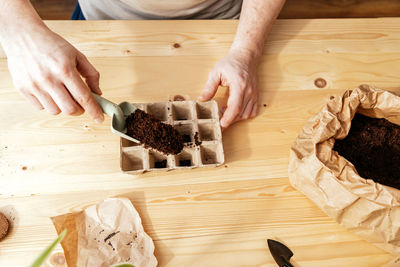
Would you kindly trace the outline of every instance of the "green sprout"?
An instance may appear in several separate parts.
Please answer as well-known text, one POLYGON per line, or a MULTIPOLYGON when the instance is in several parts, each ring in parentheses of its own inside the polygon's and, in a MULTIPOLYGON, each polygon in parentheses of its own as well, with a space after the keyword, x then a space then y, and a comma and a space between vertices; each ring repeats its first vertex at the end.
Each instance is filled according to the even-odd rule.
POLYGON ((39 267, 43 264, 54 249, 63 239, 65 236, 67 231, 65 228, 62 232, 52 243, 46 250, 42 252, 40 256, 34 261, 30 267, 39 267))
MULTIPOLYGON (((42 252, 40 256, 32 263, 30 267, 41 267, 42 265, 46 260, 57 245, 62 241, 65 236, 67 232, 66 228, 52 243, 46 250, 42 252)), ((134 265, 123 263, 125 264, 114 265, 113 267, 135 267, 134 265)))

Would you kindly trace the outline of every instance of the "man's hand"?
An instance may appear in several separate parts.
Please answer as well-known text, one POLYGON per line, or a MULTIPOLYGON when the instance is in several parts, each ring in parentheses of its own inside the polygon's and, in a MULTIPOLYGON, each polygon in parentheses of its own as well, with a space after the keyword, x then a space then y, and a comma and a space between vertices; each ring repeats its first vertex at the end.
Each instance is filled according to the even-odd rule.
POLYGON ((249 118, 256 116, 258 105, 258 97, 256 71, 258 61, 262 54, 265 40, 269 32, 285 1, 286 0, 243 0, 239 23, 235 37, 230 51, 226 57, 219 61, 211 72, 207 83, 202 95, 198 100, 205 101, 211 99, 215 94, 219 85, 229 86, 229 96, 226 110, 221 120, 221 127, 224 129, 236 121, 249 118))
POLYGON ((39 27, 33 32, 25 32, 15 33, 15 36, 8 38, 9 45, 4 45, 8 60, 8 66, 16 88, 23 96, 39 109, 44 109, 51 114, 57 115, 61 112, 71 115, 78 115, 82 114, 84 110, 97 122, 102 122, 104 118, 103 113, 91 93, 91 91, 101 95, 99 84, 99 74, 85 56, 64 39, 50 30, 46 27, 39 27), (82 80, 81 75, 85 78, 86 82, 82 80))
POLYGON ((255 117, 258 109, 258 96, 256 70, 257 66, 257 60, 248 52, 231 49, 229 53, 222 59, 218 62, 210 73, 209 77, 202 94, 199 98, 200 101, 205 101, 209 100, 215 96, 219 85, 225 86, 229 86, 229 96, 226 109, 220 121, 222 129, 226 128, 234 122, 241 120, 255 117))

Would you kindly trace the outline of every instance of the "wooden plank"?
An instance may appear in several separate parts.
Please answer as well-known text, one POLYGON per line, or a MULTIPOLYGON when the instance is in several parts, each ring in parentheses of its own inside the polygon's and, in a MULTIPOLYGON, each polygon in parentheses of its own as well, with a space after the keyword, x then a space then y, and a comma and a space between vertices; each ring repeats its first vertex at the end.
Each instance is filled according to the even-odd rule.
MULTIPOLYGON (((360 266, 377 266, 391 259, 391 256, 374 247, 337 225, 304 196, 290 186, 287 179, 261 179, 257 180, 230 182, 203 183, 193 185, 159 186, 120 190, 118 195, 131 199, 141 215, 145 230, 155 240, 156 254, 161 266, 274 266, 274 262, 266 247, 266 238, 281 238, 295 251, 294 261, 300 265, 313 266, 354 263, 360 266)), ((50 194, 27 197, 13 197, 1 201, 2 205, 13 206, 17 212, 15 232, 4 242, 0 243, 1 253, 7 257, 0 257, 0 265, 6 266, 8 262, 13 262, 20 266, 26 266, 54 236, 54 230, 48 217, 58 214, 80 210, 86 206, 97 202, 109 196, 115 195, 116 191, 103 190, 60 194, 50 194)))
MULTIPOLYGON (((65 38, 89 57, 122 57, 145 56, 211 56, 222 57, 230 48, 237 25, 237 21, 210 21, 147 21, 74 21, 68 23, 68 27, 64 27, 65 21, 46 21, 47 25, 53 30, 65 38), (174 48, 174 44, 179 44, 178 48, 174 48)), ((293 20, 279 20, 275 23, 271 33, 265 45, 264 55, 273 54, 279 55, 286 54, 314 54, 318 55, 329 54, 369 54, 373 51, 375 53, 397 53, 400 39, 400 30, 398 26, 400 18, 381 18, 377 19, 347 19, 293 20)), ((4 52, 0 49, 0 58, 5 58, 4 52)))
POLYGON ((290 19, 315 18, 362 18, 389 17, 396 17, 400 15, 400 2, 396 0, 362 0, 354 1, 332 0, 287 0, 278 18, 290 19))

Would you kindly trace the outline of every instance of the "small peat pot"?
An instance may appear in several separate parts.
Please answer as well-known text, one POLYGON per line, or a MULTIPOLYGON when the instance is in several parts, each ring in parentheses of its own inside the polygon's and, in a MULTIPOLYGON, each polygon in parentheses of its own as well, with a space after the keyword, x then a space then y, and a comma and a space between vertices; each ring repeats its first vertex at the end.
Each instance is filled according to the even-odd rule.
POLYGON ((332 96, 324 108, 307 122, 291 148, 288 173, 291 184, 317 204, 322 210, 343 226, 383 249, 396 255, 400 253, 400 142, 400 97, 392 93, 366 85, 362 85, 353 90, 349 90, 339 97, 332 96))
POLYGON ((9 222, 8 220, 3 213, 0 212, 0 241, 6 237, 8 233, 9 229, 9 222))
POLYGON ((164 123, 171 125, 182 136, 184 144, 183 150, 178 154, 165 154, 161 152, 125 139, 121 138, 120 144, 121 160, 121 170, 126 173, 130 173, 135 174, 150 171, 166 171, 176 169, 190 169, 200 167, 215 167, 224 164, 224 154, 222 140, 222 135, 219 122, 218 104, 214 101, 203 102, 187 101, 170 101, 172 102, 150 103, 133 104, 139 109, 151 115, 164 123))

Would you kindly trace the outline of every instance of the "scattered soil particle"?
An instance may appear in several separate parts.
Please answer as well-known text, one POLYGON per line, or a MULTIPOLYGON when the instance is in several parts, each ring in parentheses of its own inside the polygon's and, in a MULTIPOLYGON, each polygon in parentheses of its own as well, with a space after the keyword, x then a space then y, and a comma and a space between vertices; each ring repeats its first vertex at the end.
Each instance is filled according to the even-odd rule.
POLYGON ((183 139, 177 130, 174 129, 172 125, 167 124, 163 123, 159 120, 143 111, 139 109, 135 109, 137 110, 130 115, 126 118, 127 130, 127 134, 132 137, 138 140, 142 143, 147 147, 151 147, 157 150, 167 154, 177 154, 181 152, 183 148, 183 139))
POLYGON ((107 240, 111 239, 111 238, 120 232, 121 231, 117 231, 115 232, 114 232, 108 235, 104 240, 104 242, 107 242, 107 240))
POLYGON ((27 166, 22 166, 22 170, 25 171, 28 169, 27 166))
POLYGON ((197 131, 194 136, 194 141, 196 146, 200 146, 202 143, 203 142, 199 140, 199 134, 197 131))
POLYGON ((334 96, 330 96, 330 100, 333 100, 335 97, 334 96))
POLYGON ((263 104, 264 107, 267 107, 267 104, 263 104))
POLYGON ((0 213, 0 241, 8 234, 9 228, 9 223, 7 219, 3 213, 0 213))
POLYGON ((351 128, 347 137, 342 140, 336 140, 333 149, 352 163, 361 177, 374 180, 375 182, 400 189, 400 181, 399 177, 400 169, 400 126, 392 123, 384 119, 379 119, 367 117, 357 113, 351 123, 351 128))
POLYGON ((154 168, 166 168, 167 164, 167 160, 163 160, 161 161, 156 161, 154 164, 154 168))
POLYGON ((191 166, 191 160, 189 159, 187 160, 179 160, 179 166, 191 166))
POLYGON ((114 250, 112 251, 115 251, 115 249, 112 244, 110 240, 107 244, 110 246, 112 246, 110 247, 114 250))
POLYGON ((179 48, 182 46, 178 43, 174 43, 173 46, 175 48, 179 48))
POLYGON ((190 143, 186 143, 187 148, 188 147, 191 147, 192 149, 193 145, 194 147, 193 142, 188 142, 190 143))

